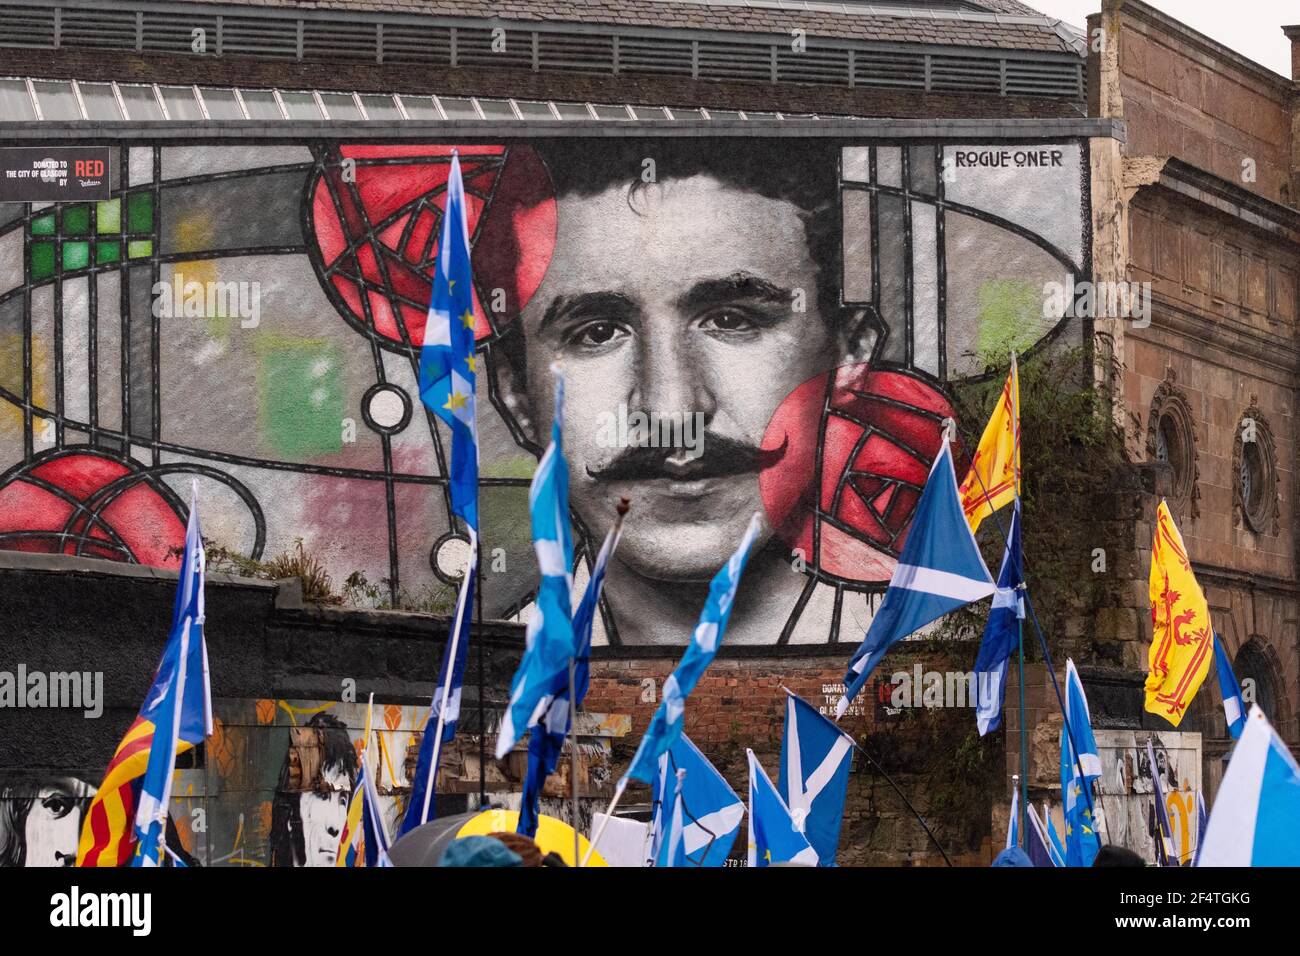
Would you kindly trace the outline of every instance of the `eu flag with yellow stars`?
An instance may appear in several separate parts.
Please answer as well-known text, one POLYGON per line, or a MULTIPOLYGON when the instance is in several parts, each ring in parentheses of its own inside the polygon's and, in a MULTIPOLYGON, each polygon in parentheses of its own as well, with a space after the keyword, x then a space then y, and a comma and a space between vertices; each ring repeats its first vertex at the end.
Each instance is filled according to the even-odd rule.
POLYGON ((472 532, 478 530, 478 452, 475 403, 476 364, 474 303, 465 194, 458 154, 452 154, 431 298, 419 368, 419 386, 422 402, 448 425, 452 435, 449 481, 452 512, 465 520, 472 532))

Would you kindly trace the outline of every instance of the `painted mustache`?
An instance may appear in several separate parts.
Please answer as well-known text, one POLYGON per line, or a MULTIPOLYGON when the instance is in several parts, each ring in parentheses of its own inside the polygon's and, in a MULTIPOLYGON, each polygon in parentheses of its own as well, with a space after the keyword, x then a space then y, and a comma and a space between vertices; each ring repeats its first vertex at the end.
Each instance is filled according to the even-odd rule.
POLYGON ((599 481, 645 481, 661 479, 689 481, 754 473, 773 466, 781 461, 787 451, 788 437, 777 449, 765 449, 719 435, 705 437, 703 454, 694 459, 683 456, 681 448, 629 447, 605 465, 585 468, 588 478, 599 481))

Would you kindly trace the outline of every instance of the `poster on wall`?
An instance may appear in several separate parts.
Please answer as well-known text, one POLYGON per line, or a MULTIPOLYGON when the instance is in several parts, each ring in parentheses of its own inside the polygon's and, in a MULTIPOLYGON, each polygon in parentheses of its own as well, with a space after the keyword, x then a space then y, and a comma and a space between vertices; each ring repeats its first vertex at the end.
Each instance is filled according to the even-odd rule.
POLYGON ((633 507, 606 589, 594 642, 633 647, 684 643, 707 584, 757 510, 764 518, 761 537, 728 632, 728 644, 792 646, 859 641, 894 567, 959 381, 999 374, 1008 356, 1080 331, 1044 310, 1044 289, 1087 275, 1086 144, 855 143, 819 138, 553 138, 494 143, 145 144, 114 148, 109 196, 92 201, 0 203, 0 547, 169 566, 183 537, 189 483, 197 478, 210 548, 261 562, 297 548, 321 561, 337 592, 347 584, 373 604, 446 611, 464 555, 464 535, 448 514, 448 434, 419 400, 416 378, 450 157, 458 151, 467 187, 475 285, 485 615, 527 615, 537 576, 529 538, 527 484, 550 427, 554 362, 567 376, 566 437, 580 589, 621 496, 633 507))
POLYGON ((1194 858, 1197 836, 1197 795, 1203 791, 1201 733, 1159 731, 1099 730, 1094 731, 1103 771, 1099 784, 1106 831, 1103 838, 1107 843, 1127 847, 1154 865, 1157 855, 1153 776, 1158 777, 1172 831, 1173 850, 1181 864, 1194 858), (1155 757, 1154 769, 1148 754, 1148 740, 1155 757))

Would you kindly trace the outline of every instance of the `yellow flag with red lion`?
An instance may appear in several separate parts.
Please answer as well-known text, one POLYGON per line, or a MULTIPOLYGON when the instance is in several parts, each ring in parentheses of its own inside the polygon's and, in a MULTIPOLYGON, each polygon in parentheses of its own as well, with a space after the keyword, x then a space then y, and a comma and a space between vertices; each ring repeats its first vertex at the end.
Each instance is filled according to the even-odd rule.
POLYGON ((1149 671, 1145 684, 1145 710, 1163 716, 1175 726, 1180 724, 1192 699, 1207 676, 1213 655, 1213 632, 1207 600, 1193 574, 1184 542, 1163 499, 1157 509, 1149 582, 1154 637, 1149 652, 1149 671))
POLYGON ((1008 377, 973 457, 971 467, 959 490, 963 510, 972 531, 976 532, 982 520, 1020 495, 1020 474, 1019 386, 1017 364, 1013 353, 1008 377))

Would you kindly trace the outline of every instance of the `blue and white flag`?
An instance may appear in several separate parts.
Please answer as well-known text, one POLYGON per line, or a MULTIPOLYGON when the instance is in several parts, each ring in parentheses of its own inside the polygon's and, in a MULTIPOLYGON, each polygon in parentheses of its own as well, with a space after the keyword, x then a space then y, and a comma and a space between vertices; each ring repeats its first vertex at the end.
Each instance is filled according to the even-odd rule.
POLYGON ((683 783, 687 775, 686 771, 679 769, 674 776, 675 783, 668 825, 655 857, 654 867, 684 867, 688 865, 684 843, 683 783))
MULTIPOLYGON (((540 817, 540 797, 546 778, 555 772, 565 739, 569 731, 570 701, 567 674, 558 674, 547 693, 550 700, 543 719, 531 729, 526 774, 521 800, 517 832, 530 838, 535 836, 540 817)), ((608 534, 596 558, 587 587, 573 618, 576 653, 574 676, 574 710, 581 709, 589 684, 590 649, 593 627, 608 563, 620 540, 626 508, 620 508, 614 525, 608 534)))
POLYGON ((1065 848, 1045 802, 1044 807, 1044 816, 1049 843, 1049 848, 1052 858, 1053 864, 1058 867, 1065 867, 1065 848))
POLYGON ((1020 623, 1025 617, 1023 590, 1021 539, 1021 504, 1017 497, 1014 507, 1005 551, 992 603, 975 666, 976 713, 978 729, 982 737, 1000 726, 1005 694, 1006 678, 1009 660, 1020 640, 1020 623))
MULTIPOLYGON (((1019 800, 1020 790, 1017 783, 1013 788, 1013 796, 1010 811, 1005 848, 1019 845, 1019 800)), ((1031 812, 1032 807, 1028 807, 1031 812)))
POLYGON ((845 678, 846 692, 837 705, 836 720, 842 717, 865 683, 869 675, 892 645, 942 616, 994 592, 995 586, 963 512, 948 442, 945 436, 914 514, 903 550, 885 595, 863 641, 852 658, 845 678))
POLYGON ((529 499, 534 549, 539 566, 540 582, 533 611, 526 627, 526 648, 512 682, 509 702, 503 714, 495 753, 498 760, 504 757, 526 731, 545 716, 558 686, 566 685, 570 658, 577 656, 571 604, 573 555, 568 489, 568 466, 562 451, 564 382, 557 369, 552 438, 537 467, 530 488, 529 499))
POLYGON ((683 850, 687 865, 702 867, 722 867, 735 843, 744 815, 744 803, 712 764, 684 733, 661 758, 656 787, 657 800, 651 826, 651 859, 657 859, 668 827, 671 805, 670 781, 675 780, 678 771, 686 771, 681 790, 681 798, 684 809, 683 850))
POLYGON ((792 816, 789 808, 773 785, 751 750, 747 750, 749 766, 749 799, 748 866, 753 867, 766 867, 778 863, 790 862, 815 867, 818 862, 817 854, 792 816))
MULTIPOLYGON (((1035 867, 1052 867, 1060 865, 1054 854, 1047 831, 1040 820, 1032 804, 1027 806, 1026 820, 1027 824, 1025 852, 1035 867)), ((1014 845, 1008 842, 1008 846, 1014 845)))
POLYGON ((1300 867, 1300 766, 1257 705, 1252 705, 1241 737, 1236 744, 1210 814, 1198 866, 1300 867))
POLYGON ((1100 847, 1090 798, 1092 781, 1103 774, 1090 721, 1090 716, 1082 684, 1072 659, 1067 659, 1065 699, 1066 703, 1065 724, 1062 729, 1060 772, 1064 806, 1066 866, 1090 866, 1100 847))
POLYGON ((852 739, 810 704, 787 690, 785 730, 782 746, 779 776, 779 788, 795 818, 803 821, 804 834, 817 853, 820 866, 834 866, 838 846, 853 746, 852 739))
POLYGON ((690 641, 680 663, 663 685, 661 702, 621 783, 625 785, 629 778, 649 784, 654 780, 660 758, 682 734, 686 699, 714 657, 722 641, 747 560, 761 526, 761 516, 757 512, 752 518, 738 548, 712 580, 708 597, 690 641))
POLYGON ((170 634, 161 660, 138 720, 152 722, 154 731, 146 767, 141 783, 134 824, 137 843, 131 866, 160 867, 165 847, 165 834, 178 746, 183 741, 196 747, 213 732, 207 652, 204 636, 204 606, 205 554, 198 515, 197 485, 194 481, 170 634))
POLYGON ((436 259, 431 299, 419 364, 419 389, 422 402, 447 424, 453 438, 448 482, 452 513, 463 518, 471 530, 478 531, 478 483, 479 461, 476 420, 476 371, 474 298, 466 202, 459 158, 453 151, 446 191, 446 198, 436 259))
POLYGON ((430 302, 418 368, 419 392, 424 405, 449 426, 452 442, 448 480, 451 512, 465 521, 470 541, 469 557, 458 593, 454 617, 419 751, 410 799, 399 832, 399 836, 428 821, 435 814, 434 793, 442 745, 454 738, 459 715, 465 663, 467 659, 478 552, 478 491, 479 455, 476 420, 476 372, 474 300, 466 200, 458 154, 452 153, 430 302))
POLYGON ((1152 743, 1152 738, 1148 738, 1146 745, 1149 766, 1151 770, 1152 782, 1153 813, 1155 828, 1154 838, 1157 852, 1157 864, 1162 867, 1179 866, 1178 852, 1175 847, 1172 827, 1168 812, 1160 769, 1156 759, 1152 743))
POLYGON ((362 817, 365 853, 365 866, 370 867, 389 867, 393 865, 388 855, 391 843, 382 816, 378 795, 373 778, 367 771, 364 755, 357 783, 362 789, 362 817))
POLYGON ((1245 725, 1245 710, 1240 688, 1229 659, 1220 639, 1216 633, 1213 638, 1218 681, 1221 693, 1227 729, 1234 740, 1240 738, 1245 725))
POLYGON ((1199 865, 1200 855, 1204 844, 1208 823, 1208 814, 1204 799, 1204 790, 1198 790, 1196 803, 1197 813, 1197 833, 1195 854, 1193 866, 1199 865))
POLYGON ((476 532, 471 527, 469 560, 459 592, 448 641, 445 646, 439 676, 425 724, 412 783, 412 790, 399 831, 399 837, 436 816, 435 789, 442 747, 455 737, 461 706, 463 680, 469 642, 475 584, 478 545, 476 532))

